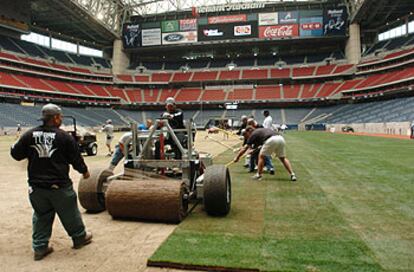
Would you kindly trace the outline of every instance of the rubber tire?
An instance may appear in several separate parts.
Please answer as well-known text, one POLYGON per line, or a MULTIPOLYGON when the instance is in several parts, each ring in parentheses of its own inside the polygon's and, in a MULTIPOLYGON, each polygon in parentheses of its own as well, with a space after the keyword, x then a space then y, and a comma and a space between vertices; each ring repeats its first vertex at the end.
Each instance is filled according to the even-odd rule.
POLYGON ((98 147, 96 143, 95 143, 91 146, 93 147, 88 147, 86 150, 87 155, 90 156, 96 156, 97 154, 98 147))
POLYGON ((90 176, 88 179, 81 178, 79 182, 78 189, 79 202, 83 208, 92 213, 97 213, 105 210, 105 196, 103 190, 103 184, 109 176, 113 176, 113 172, 108 169, 96 169, 91 171, 90 176))
POLYGON ((207 167, 204 174, 203 188, 203 192, 204 208, 209 215, 214 216, 226 216, 230 212, 231 204, 231 181, 230 174, 228 168, 223 165, 212 165, 207 167))

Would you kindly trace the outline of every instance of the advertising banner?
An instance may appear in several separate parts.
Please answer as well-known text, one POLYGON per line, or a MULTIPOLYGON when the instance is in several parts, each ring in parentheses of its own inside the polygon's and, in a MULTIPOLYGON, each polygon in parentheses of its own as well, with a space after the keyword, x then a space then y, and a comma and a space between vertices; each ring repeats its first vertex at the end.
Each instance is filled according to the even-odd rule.
POLYGON ((189 43, 193 43, 197 42, 197 31, 190 31, 186 32, 181 32, 167 33, 163 33, 162 36, 162 43, 163 45, 182 44, 189 43))
POLYGON ((220 16, 208 17, 208 23, 211 24, 223 24, 237 22, 243 22, 247 21, 247 15, 245 14, 239 14, 235 15, 228 15, 220 16))
POLYGON ((122 37, 123 43, 124 48, 128 49, 129 48, 133 48, 140 47, 141 45, 141 39, 142 33, 141 28, 139 24, 137 24, 127 23, 123 25, 122 37))
POLYGON ((252 32, 251 25, 242 25, 240 26, 234 26, 234 36, 236 37, 240 37, 240 36, 244 37, 247 36, 251 36, 252 32))
POLYGON ((277 25, 278 23, 278 13, 276 12, 272 13, 259 13, 258 22, 259 20, 259 26, 266 25, 277 25))
POLYGON ((141 28, 144 29, 149 29, 160 28, 161 22, 159 21, 155 22, 147 22, 141 23, 141 28))
POLYGON ((284 25, 264 26, 260 26, 259 29, 259 38, 270 39, 278 39, 290 37, 295 37, 299 36, 299 25, 295 25, 291 24, 293 25, 284 25))
POLYGON ((323 34, 323 17, 310 17, 306 18, 300 18, 300 36, 303 37, 318 36, 322 36, 323 34))
POLYGON ((164 33, 171 32, 175 32, 179 31, 179 22, 176 20, 171 20, 167 21, 162 21, 161 26, 163 34, 164 33))
POLYGON ((152 46, 161 45, 161 29, 159 28, 155 28, 157 29, 143 29, 142 32, 142 46, 152 46))
POLYGON ((299 11, 300 18, 311 17, 323 17, 323 10, 303 10, 299 11))
POLYGON ((335 9, 327 9, 325 10, 324 21, 324 35, 345 35, 346 33, 347 22, 348 16, 346 8, 339 8, 335 9))
POLYGON ((198 41, 211 41, 222 40, 239 39, 258 38, 258 30, 257 21, 254 22, 237 23, 227 24, 221 24, 201 26, 198 27, 198 41))
POLYGON ((261 9, 265 7, 266 5, 265 3, 261 3, 254 2, 250 3, 238 3, 228 4, 213 6, 208 6, 194 7, 192 8, 192 12, 193 16, 199 14, 203 13, 216 12, 228 12, 245 10, 256 9, 261 9))
POLYGON ((184 31, 197 30, 197 19, 183 19, 179 21, 180 27, 180 31, 184 31))
POLYGON ((281 25, 286 24, 298 24, 299 22, 299 12, 297 11, 289 11, 287 12, 279 12, 278 16, 279 22, 277 23, 281 25))

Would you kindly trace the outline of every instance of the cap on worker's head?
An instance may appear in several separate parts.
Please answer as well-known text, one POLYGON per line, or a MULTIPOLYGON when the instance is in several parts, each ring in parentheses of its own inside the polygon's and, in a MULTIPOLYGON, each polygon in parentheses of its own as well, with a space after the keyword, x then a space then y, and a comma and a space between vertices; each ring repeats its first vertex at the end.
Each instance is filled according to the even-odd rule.
POLYGON ((247 127, 246 128, 242 130, 242 135, 245 136, 246 136, 246 134, 253 131, 254 130, 256 129, 252 126, 249 126, 247 127))
POLYGON ((107 124, 111 124, 112 122, 111 118, 110 120, 109 118, 106 122, 107 124))
POLYGON ((138 130, 143 131, 141 130, 146 130, 147 129, 145 125, 146 124, 141 124, 139 125, 138 126, 138 130))
POLYGON ((250 125, 255 124, 256 123, 254 119, 255 118, 250 118, 247 120, 247 124, 250 125))
POLYGON ((245 115, 242 115, 241 118, 242 121, 246 120, 249 118, 245 115))
POLYGON ((60 107, 54 104, 50 103, 43 106, 42 111, 41 109, 42 115, 41 120, 48 120, 49 118, 62 113, 62 111, 60 107))
POLYGON ((173 97, 169 97, 165 100, 165 104, 168 105, 175 105, 175 99, 173 97))
POLYGON ((263 113, 265 116, 269 115, 270 114, 268 110, 264 110, 263 113))

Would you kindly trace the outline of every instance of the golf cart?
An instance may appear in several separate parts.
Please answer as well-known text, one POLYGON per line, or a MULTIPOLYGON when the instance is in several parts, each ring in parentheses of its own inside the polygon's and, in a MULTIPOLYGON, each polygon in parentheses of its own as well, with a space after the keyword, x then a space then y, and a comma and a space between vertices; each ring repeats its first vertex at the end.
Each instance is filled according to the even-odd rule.
POLYGON ((94 133, 85 131, 87 132, 80 133, 77 128, 76 119, 72 116, 65 116, 63 117, 67 120, 68 119, 72 121, 73 126, 73 130, 67 130, 74 138, 76 142, 77 142, 81 153, 85 153, 89 156, 93 156, 97 155, 98 146, 97 143, 96 136, 94 133))

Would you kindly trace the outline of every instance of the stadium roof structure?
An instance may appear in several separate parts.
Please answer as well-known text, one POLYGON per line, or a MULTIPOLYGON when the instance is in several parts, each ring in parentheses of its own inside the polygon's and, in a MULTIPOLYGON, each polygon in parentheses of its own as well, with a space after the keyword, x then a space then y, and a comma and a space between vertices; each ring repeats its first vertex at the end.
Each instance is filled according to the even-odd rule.
POLYGON ((414 0, 348 0, 352 6, 351 21, 359 23, 363 31, 369 31, 376 32, 384 30, 391 27, 395 23, 397 23, 404 18, 413 17, 414 11, 414 0))
POLYGON ((239 3, 259 3, 271 4, 302 3, 310 2, 317 3, 325 3, 331 0, 271 0, 273 1, 265 0, 146 0, 148 1, 140 0, 119 0, 125 5, 131 7, 133 11, 133 15, 152 15, 164 13, 184 11, 189 10, 193 7, 201 7, 223 5, 229 5, 239 3))
POLYGON ((320 4, 343 3, 348 6, 352 21, 360 23, 363 32, 369 31, 374 32, 386 28, 387 23, 397 20, 407 15, 414 10, 414 0, 274 0, 270 1, 266 0, 34 0, 29 1, 32 13, 32 30, 45 34, 51 34, 55 37, 65 40, 75 41, 81 44, 97 48, 112 47, 113 40, 120 36, 122 24, 135 15, 145 17, 186 12, 191 12, 192 8, 207 7, 240 3, 246 4, 253 3, 261 3, 271 6, 291 7, 296 5, 301 6, 305 5, 314 6, 320 4))
POLYGON ((56 38, 70 41, 97 48, 101 48, 112 45, 113 41, 117 36, 118 17, 116 11, 116 2, 111 5, 103 5, 103 2, 111 2, 107 1, 92 0, 90 4, 95 3, 96 9, 81 6, 77 1, 67 0, 30 0, 32 30, 36 32, 48 35, 51 34, 56 38), (97 9, 99 9, 106 12, 102 19, 107 19, 104 21, 97 16, 97 9))

